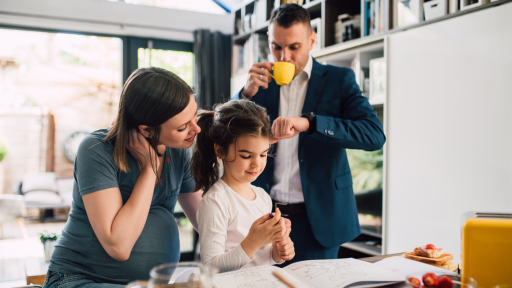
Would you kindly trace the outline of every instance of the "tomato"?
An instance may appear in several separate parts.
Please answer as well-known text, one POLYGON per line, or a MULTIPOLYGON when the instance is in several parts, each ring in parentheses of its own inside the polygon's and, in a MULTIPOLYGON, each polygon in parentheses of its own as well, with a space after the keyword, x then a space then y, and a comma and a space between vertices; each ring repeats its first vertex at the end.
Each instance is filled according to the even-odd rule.
POLYGON ((439 280, 436 274, 432 273, 425 273, 422 278, 423 282, 426 287, 436 287, 438 286, 439 280))
POLYGON ((436 249, 434 245, 432 244, 427 244, 425 248, 427 249, 434 250, 436 249))
POLYGON ((409 282, 413 287, 418 288, 421 286, 420 280, 416 278, 412 277, 410 279, 409 277, 409 282))
POLYGON ((451 288, 453 287, 453 283, 451 279, 447 276, 442 276, 444 277, 439 278, 439 281, 438 288, 451 288))

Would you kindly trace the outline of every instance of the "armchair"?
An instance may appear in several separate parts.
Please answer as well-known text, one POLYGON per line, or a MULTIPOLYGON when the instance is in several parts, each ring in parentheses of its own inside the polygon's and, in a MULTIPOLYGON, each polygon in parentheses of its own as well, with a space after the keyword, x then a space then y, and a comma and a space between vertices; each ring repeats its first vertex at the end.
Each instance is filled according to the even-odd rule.
POLYGON ((22 195, 27 208, 39 208, 41 212, 40 215, 40 220, 44 221, 46 217, 53 217, 53 209, 60 208, 64 208, 68 209, 71 207, 74 178, 67 178, 57 179, 55 172, 44 172, 46 173, 30 174, 25 175, 22 180, 13 187, 13 191, 15 194, 22 195))

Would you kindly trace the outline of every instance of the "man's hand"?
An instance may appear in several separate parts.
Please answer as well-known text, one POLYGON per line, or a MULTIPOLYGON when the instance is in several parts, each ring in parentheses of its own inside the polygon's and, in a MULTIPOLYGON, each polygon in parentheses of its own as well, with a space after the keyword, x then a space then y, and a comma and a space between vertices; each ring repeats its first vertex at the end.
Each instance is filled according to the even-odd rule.
POLYGON ((264 89, 268 89, 268 83, 271 82, 271 74, 273 63, 265 62, 261 62, 253 64, 253 65, 249 71, 248 79, 242 91, 243 96, 249 99, 253 97, 258 91, 259 87, 263 87, 264 89))
POLYGON ((301 132, 305 131, 309 129, 309 122, 307 118, 301 117, 279 117, 273 122, 272 131, 272 136, 271 143, 274 143, 280 140, 294 137, 301 132))

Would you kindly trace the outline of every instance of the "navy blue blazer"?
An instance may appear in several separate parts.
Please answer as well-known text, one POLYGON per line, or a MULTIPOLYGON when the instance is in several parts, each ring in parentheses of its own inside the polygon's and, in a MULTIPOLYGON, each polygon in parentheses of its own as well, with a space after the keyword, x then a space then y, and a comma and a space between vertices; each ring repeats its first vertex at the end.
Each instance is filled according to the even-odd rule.
MULTIPOLYGON (((385 142, 385 137, 382 125, 375 111, 361 92, 355 80, 355 74, 351 69, 319 64, 314 58, 313 65, 302 113, 312 112, 316 113, 316 130, 311 136, 300 132, 299 137, 298 154, 301 180, 307 214, 314 234, 319 243, 326 247, 333 247, 352 240, 361 233, 358 218, 356 205, 352 187, 352 178, 345 148, 371 151, 381 149, 385 142)), ((266 90, 261 88, 251 100, 266 108, 271 120, 274 121, 279 115, 280 88, 273 79, 266 90)), ((269 192, 273 181, 274 167, 274 158, 269 156, 266 168, 253 184, 269 192)), ((240 91, 233 99, 240 99, 240 91)))

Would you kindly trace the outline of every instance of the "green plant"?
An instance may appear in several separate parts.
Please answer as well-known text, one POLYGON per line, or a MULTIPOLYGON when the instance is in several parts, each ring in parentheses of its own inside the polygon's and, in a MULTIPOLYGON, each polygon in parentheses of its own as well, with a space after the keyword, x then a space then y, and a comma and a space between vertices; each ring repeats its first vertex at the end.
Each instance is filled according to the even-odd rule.
POLYGON ((43 244, 47 241, 56 241, 57 239, 57 235, 54 233, 49 233, 45 231, 46 232, 40 233, 40 240, 43 244))
POLYGON ((383 149, 369 152, 361 150, 347 150, 347 155, 351 169, 353 181, 353 187, 354 191, 369 190, 377 189, 382 187, 383 171, 383 149))
POLYGON ((6 143, 0 140, 0 163, 8 153, 7 145, 5 144, 6 143))

